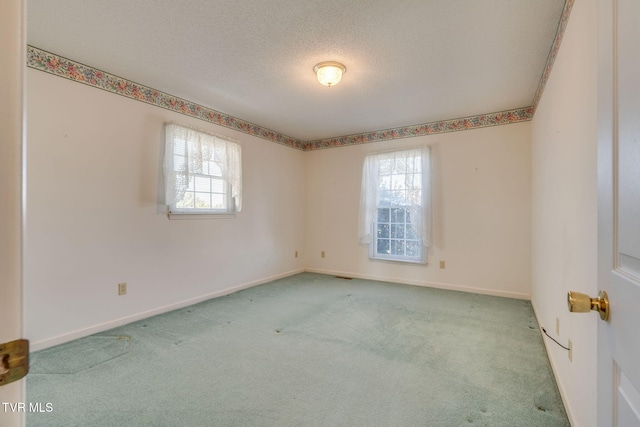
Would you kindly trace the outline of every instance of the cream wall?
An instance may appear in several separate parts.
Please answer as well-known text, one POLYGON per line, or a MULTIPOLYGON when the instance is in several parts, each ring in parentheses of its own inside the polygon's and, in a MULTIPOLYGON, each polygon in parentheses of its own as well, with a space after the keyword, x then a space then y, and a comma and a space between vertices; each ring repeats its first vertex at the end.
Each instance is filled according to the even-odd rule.
POLYGON ((35 350, 145 317, 303 270, 370 278, 522 298, 530 296, 530 123, 526 123, 305 153, 31 69, 27 71, 28 164, 27 229, 25 244, 25 327, 35 350), (433 166, 433 241, 427 266, 368 260, 367 249, 357 244, 357 219, 362 161, 366 153, 383 149, 424 144, 432 146, 433 166), (167 220, 162 203, 162 175, 163 123, 172 120, 225 135, 239 141, 243 149, 244 194, 243 211, 234 219, 200 220, 167 220), (128 282, 128 295, 117 296, 117 283, 128 282), (446 261, 446 269, 438 269, 438 260, 446 261))
POLYGON ((27 75, 27 227, 25 243, 25 328, 35 350, 246 286, 304 270, 304 153, 296 150, 28 68, 27 75), (167 121, 175 121, 233 138, 243 146, 244 210, 234 219, 195 220, 169 220, 162 212, 162 176, 163 124, 167 121), (128 282, 128 295, 117 296, 118 282, 128 282), (301 255, 294 259, 296 249, 301 255))
POLYGON ((517 124, 317 151, 306 153, 307 193, 307 270, 326 273, 469 291, 527 299, 530 295, 530 166, 530 122, 517 124), (365 155, 369 152, 430 144, 432 151, 433 186, 433 230, 428 265, 369 260, 367 247, 358 244, 357 228, 362 166, 365 155), (439 269, 439 260, 445 260, 445 269, 439 269), (320 257, 323 250, 326 258, 320 257))
POLYGON ((549 340, 545 341, 555 374, 573 425, 583 427, 596 426, 596 380, 597 376, 596 345, 597 315, 572 314, 567 311, 566 293, 573 290, 593 295, 597 294, 597 30, 597 0, 581 0, 575 2, 554 67, 532 123, 532 300, 539 321, 556 339, 565 344, 572 340, 572 363, 568 357, 568 352, 549 340), (555 333, 556 318, 560 323, 560 334, 555 333))

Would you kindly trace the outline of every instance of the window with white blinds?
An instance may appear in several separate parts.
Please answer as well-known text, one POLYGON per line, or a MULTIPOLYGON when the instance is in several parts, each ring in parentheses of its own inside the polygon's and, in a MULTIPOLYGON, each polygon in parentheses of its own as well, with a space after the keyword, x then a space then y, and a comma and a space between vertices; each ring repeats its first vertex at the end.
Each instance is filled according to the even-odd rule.
POLYGON ((196 214, 201 215, 231 215, 241 210, 241 149, 239 144, 217 136, 172 123, 165 126, 166 137, 165 142, 164 172, 165 178, 165 196, 170 215, 196 214))

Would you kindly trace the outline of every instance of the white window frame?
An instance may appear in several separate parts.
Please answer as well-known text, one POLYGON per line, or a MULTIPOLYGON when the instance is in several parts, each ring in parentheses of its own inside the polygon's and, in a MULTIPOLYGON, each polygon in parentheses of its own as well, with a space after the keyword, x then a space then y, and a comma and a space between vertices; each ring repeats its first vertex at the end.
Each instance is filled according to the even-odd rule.
POLYGON ((426 248, 419 236, 413 239, 406 239, 407 230, 410 229, 410 224, 405 221, 401 222, 397 222, 390 221, 393 216, 392 210, 403 210, 405 218, 409 207, 397 205, 391 205, 389 206, 378 206, 378 219, 380 210, 385 209, 389 209, 389 221, 381 222, 377 220, 372 223, 372 231, 373 241, 369 246, 369 257, 373 259, 379 259, 423 264, 426 263, 426 248), (406 255, 401 255, 390 253, 394 242, 403 242, 406 250, 406 242, 416 242, 418 252, 416 256, 406 255), (404 225, 402 226, 404 237, 392 237, 394 233, 391 231, 395 225, 396 229, 400 229, 399 225, 404 225), (381 241, 387 241, 389 245, 389 253, 379 251, 381 241), (387 237, 382 234, 380 227, 388 224, 387 237))
POLYGON ((382 260, 426 264, 428 251, 430 224, 430 151, 428 147, 405 149, 368 154, 364 162, 360 212, 360 242, 369 246, 369 258, 382 260), (411 156, 418 163, 403 172, 385 170, 383 163, 396 156, 411 156), (390 193, 399 192, 402 196, 397 200, 405 202, 395 203, 390 193), (416 220, 413 228, 407 220, 407 214, 413 218, 409 221, 416 220), (401 210, 404 215, 401 221, 397 215, 401 210), (419 175, 419 189, 414 179, 419 175), (409 248, 412 254, 406 255, 409 248), (400 248, 404 254, 398 254, 400 248), (392 185, 394 179, 399 181, 392 185), (413 203, 406 202, 411 198, 413 203), (386 209, 388 217, 384 215, 386 209))
POLYGON ((173 123, 168 123, 165 127, 165 157, 164 161, 165 195, 169 219, 178 219, 233 218, 241 209, 241 150, 239 144, 230 140, 211 134, 173 123), (214 198, 222 194, 224 198, 223 208, 213 206, 214 198), (193 195, 193 207, 181 205, 186 195, 193 195), (198 200, 204 203, 208 195, 208 206, 197 207, 198 200), (223 180, 222 188, 215 182, 223 180))

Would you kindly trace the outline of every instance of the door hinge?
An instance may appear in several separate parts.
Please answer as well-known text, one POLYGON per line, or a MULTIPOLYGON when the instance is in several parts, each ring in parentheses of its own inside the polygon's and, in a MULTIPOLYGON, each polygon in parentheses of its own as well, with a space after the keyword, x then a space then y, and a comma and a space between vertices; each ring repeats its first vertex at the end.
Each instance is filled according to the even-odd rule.
POLYGON ((0 386, 2 386, 18 380, 27 375, 29 368, 29 341, 24 339, 19 339, 11 342, 0 344, 0 386))

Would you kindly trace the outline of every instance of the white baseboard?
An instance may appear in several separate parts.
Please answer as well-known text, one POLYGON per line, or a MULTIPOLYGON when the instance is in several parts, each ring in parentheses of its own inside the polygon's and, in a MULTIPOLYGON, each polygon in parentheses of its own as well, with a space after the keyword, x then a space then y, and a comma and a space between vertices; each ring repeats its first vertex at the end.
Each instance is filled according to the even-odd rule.
POLYGON ((273 276, 213 292, 200 296, 132 315, 124 317, 54 337, 39 341, 30 343, 30 351, 36 351, 41 350, 111 329, 146 318, 196 304, 200 302, 230 294, 238 291, 256 286, 304 272, 304 269, 298 269, 273 276))
MULTIPOLYGON (((563 384, 559 381, 558 372, 557 368, 548 346, 548 339, 543 336, 543 341, 547 355, 547 357, 550 363, 554 377, 560 393, 564 408, 571 426, 576 426, 568 401, 566 391, 563 384)), ((541 325, 535 303, 534 303, 533 298, 531 301, 535 317, 538 325, 542 327, 544 325, 541 325)))
POLYGON ((304 271, 329 275, 342 276, 370 280, 398 283, 419 286, 458 291, 511 298, 516 299, 531 300, 531 294, 481 288, 455 284, 426 281, 409 280, 399 278, 369 275, 331 270, 311 269, 308 268, 304 271))
POLYGON ((41 350, 111 329, 146 318, 189 306, 206 300, 223 296, 245 289, 304 272, 310 272, 322 274, 344 276, 363 279, 398 283, 443 289, 529 300, 531 295, 526 294, 465 286, 454 284, 409 280, 390 277, 366 275, 340 271, 315 269, 299 269, 228 288, 150 310, 110 321, 42 340, 30 343, 30 351, 36 351, 41 350))

